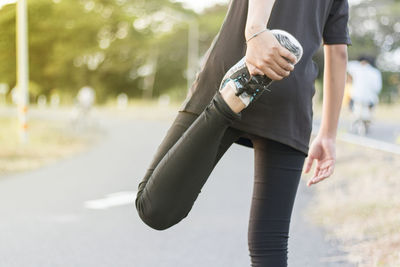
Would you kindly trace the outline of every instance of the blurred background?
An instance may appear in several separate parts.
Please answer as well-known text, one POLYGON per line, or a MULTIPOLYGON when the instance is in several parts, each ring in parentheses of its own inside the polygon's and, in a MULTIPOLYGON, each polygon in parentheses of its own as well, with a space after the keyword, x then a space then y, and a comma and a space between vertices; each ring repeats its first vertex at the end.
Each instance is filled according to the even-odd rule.
MULTIPOLYGON (((29 70, 19 77, 25 79, 27 86, 18 88, 17 51, 17 33, 24 30, 17 22, 17 5, 15 0, 0 0, 0 192, 11 192, 8 199, 5 194, 1 208, 4 213, 19 185, 4 184, 16 175, 22 181, 36 175, 39 181, 50 175, 44 169, 38 176, 37 169, 60 158, 72 159, 78 157, 76 170, 98 167, 92 155, 86 166, 79 165, 83 160, 77 156, 90 148, 97 149, 107 142, 117 142, 101 151, 114 157, 111 163, 121 162, 117 151, 111 152, 111 147, 123 149, 128 148, 123 155, 132 161, 127 161, 114 172, 128 178, 116 191, 129 186, 133 191, 167 128, 185 97, 200 65, 202 57, 220 28, 227 10, 228 0, 197 1, 193 0, 168 1, 164 0, 28 0, 25 9, 27 13, 27 62, 22 64, 29 70), (134 181, 123 172, 138 173, 134 181), (149 151, 141 158, 133 153, 149 151), (117 138, 125 130, 129 135, 117 138)), ((342 262, 351 263, 355 266, 400 266, 400 182, 399 178, 400 164, 400 0, 349 0, 350 8, 349 28, 352 41, 349 51, 349 61, 356 61, 365 56, 373 59, 372 65, 381 73, 381 86, 376 94, 380 100, 371 108, 357 110, 350 100, 353 77, 349 74, 339 128, 337 169, 331 180, 317 185, 307 205, 299 207, 316 226, 323 228, 325 239, 338 241, 346 256, 332 257, 316 266, 347 266, 342 262)), ((316 95, 314 99, 314 131, 318 130, 322 100, 323 51, 322 46, 314 58, 320 70, 316 85, 316 95)), ((75 216, 60 219, 75 221, 75 216)), ((79 174, 70 173, 65 179, 79 174)), ((91 197, 100 198, 93 193, 91 197)))
MULTIPOLYGON (((35 105, 41 95, 49 101, 54 94, 59 96, 61 104, 71 104, 79 89, 88 85, 96 90, 96 103, 102 104, 112 101, 121 93, 125 93, 130 99, 157 98, 165 94, 178 101, 182 101, 187 91, 187 79, 192 80, 199 64, 199 59, 209 46, 220 27, 226 12, 227 1, 201 1, 201 3, 190 1, 184 3, 163 1, 110 1, 82 0, 70 2, 59 0, 50 1, 42 0, 30 0, 28 12, 29 28, 30 102, 35 105), (185 9, 192 6, 195 10, 185 9)), ((396 102, 398 95, 398 72, 400 68, 399 35, 400 29, 398 0, 374 1, 360 1, 352 0, 351 5, 350 29, 353 46, 349 48, 349 59, 355 59, 362 54, 374 55, 377 59, 377 66, 383 73, 383 89, 380 97, 383 102, 388 103, 396 102)), ((1 44, 0 83, 8 85, 9 91, 2 94, 7 104, 12 102, 12 89, 16 84, 16 4, 5 4, 10 0, 2 0, 0 24, 1 44)), ((322 71, 323 68, 323 56, 320 52, 315 59, 322 71)))

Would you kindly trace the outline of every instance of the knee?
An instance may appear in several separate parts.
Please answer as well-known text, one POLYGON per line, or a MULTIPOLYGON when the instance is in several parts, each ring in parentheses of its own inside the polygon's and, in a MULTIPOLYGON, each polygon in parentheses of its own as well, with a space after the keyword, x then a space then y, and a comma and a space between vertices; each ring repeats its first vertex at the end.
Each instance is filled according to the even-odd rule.
POLYGON ((152 228, 156 230, 165 230, 171 227, 182 220, 171 215, 174 214, 163 207, 152 205, 144 200, 143 198, 139 196, 136 199, 135 203, 138 214, 142 221, 147 225, 152 228))

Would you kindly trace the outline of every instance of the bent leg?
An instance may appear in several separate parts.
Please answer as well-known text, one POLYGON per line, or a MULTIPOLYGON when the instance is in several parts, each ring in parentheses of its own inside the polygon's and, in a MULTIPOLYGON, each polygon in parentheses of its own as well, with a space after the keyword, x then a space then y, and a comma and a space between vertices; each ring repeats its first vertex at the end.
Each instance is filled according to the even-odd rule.
POLYGON ((172 123, 161 143, 158 147, 156 152, 149 167, 148 167, 144 177, 138 186, 138 196, 142 192, 152 174, 157 166, 161 160, 169 150, 177 141, 189 127, 196 119, 199 115, 189 112, 184 111, 180 111, 172 123))
MULTIPOLYGON (((216 163, 222 155, 221 148, 226 149, 234 142, 237 137, 233 134, 228 134, 229 140, 222 138, 226 135, 227 129, 234 121, 240 119, 240 115, 233 112, 222 98, 219 92, 217 92, 211 102, 201 114, 194 120, 186 131, 183 128, 172 138, 177 140, 166 141, 164 145, 160 146, 158 153, 161 154, 163 148, 168 148, 164 155, 157 155, 152 164, 153 165, 148 171, 144 180, 139 184, 139 188, 135 202, 139 215, 144 222, 152 228, 160 230, 168 228, 177 223, 187 216, 203 186, 214 167, 216 163), (179 132, 183 133, 179 138, 179 132), (221 147, 221 142, 225 144, 221 147)), ((185 122, 190 122, 191 119, 185 122)))
POLYGON ((248 242, 252 266, 255 267, 278 267, 287 266, 287 255, 290 220, 297 190, 305 158, 304 153, 281 143, 269 139, 258 137, 252 139, 254 145, 255 161, 255 166, 253 194, 251 206, 248 235, 248 242))

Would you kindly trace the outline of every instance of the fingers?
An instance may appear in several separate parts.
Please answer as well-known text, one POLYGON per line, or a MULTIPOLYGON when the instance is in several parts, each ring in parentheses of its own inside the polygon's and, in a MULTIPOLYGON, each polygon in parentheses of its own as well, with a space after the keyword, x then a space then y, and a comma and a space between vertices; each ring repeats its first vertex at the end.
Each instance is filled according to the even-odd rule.
POLYGON ((284 58, 280 56, 277 56, 275 59, 277 64, 278 64, 281 69, 288 71, 293 71, 294 69, 294 65, 291 63, 290 63, 284 58))
POLYGON ((286 61, 284 58, 277 54, 273 54, 275 55, 270 55, 262 62, 256 67, 259 69, 266 75, 273 80, 280 80, 290 75, 290 71, 294 70, 294 66, 286 61))
POLYGON ((321 169, 319 170, 317 175, 316 175, 309 181, 309 185, 317 183, 329 177, 330 176, 328 168, 324 168, 326 169, 321 169))
POLYGON ((247 66, 251 75, 265 75, 274 80, 281 80, 290 75, 290 72, 294 70, 294 65, 298 59, 288 49, 281 45, 271 32, 266 31, 257 38, 256 38, 251 42, 247 44, 246 55, 246 62, 252 64, 247 66))
POLYGON ((292 64, 296 64, 297 63, 297 59, 294 54, 289 51, 289 50, 282 46, 281 46, 279 50, 279 52, 280 56, 281 56, 285 58, 291 62, 292 64))
POLYGON ((247 67, 250 74, 250 75, 254 76, 255 75, 264 75, 263 71, 259 69, 255 66, 252 64, 248 62, 246 62, 247 67))
POLYGON ((307 186, 311 186, 311 185, 319 182, 327 178, 333 174, 334 166, 332 165, 330 165, 323 168, 317 167, 314 174, 313 178, 312 178, 308 181, 307 186))
POLYGON ((310 154, 309 157, 308 157, 306 162, 305 173, 308 173, 310 170, 314 161, 314 159, 310 154))
POLYGON ((273 60, 269 58, 261 62, 260 62, 255 66, 261 71, 272 80, 282 80, 282 79, 290 74, 290 72, 282 68, 273 60))
POLYGON ((285 73, 279 74, 277 73, 268 65, 260 63, 256 64, 255 65, 251 63, 247 63, 247 68, 249 71, 250 75, 266 75, 272 80, 281 80, 286 76, 290 73, 285 73))
POLYGON ((271 49, 260 57, 257 57, 255 60, 249 61, 249 58, 246 59, 247 66, 251 75, 264 75, 264 74, 273 80, 281 80, 286 77, 290 75, 290 71, 294 70, 294 65, 288 62, 285 58, 280 55, 280 48, 277 46, 271 49))
POLYGON ((262 69, 263 73, 268 77, 273 80, 281 80, 288 75, 284 74, 286 75, 281 75, 279 74, 274 70, 270 68, 266 67, 265 67, 263 68, 262 69))
POLYGON ((284 59, 278 55, 274 55, 274 60, 269 64, 271 68, 277 75, 283 77, 281 78, 287 77, 290 73, 290 71, 284 68, 279 65, 279 61, 282 60, 284 61, 284 59))

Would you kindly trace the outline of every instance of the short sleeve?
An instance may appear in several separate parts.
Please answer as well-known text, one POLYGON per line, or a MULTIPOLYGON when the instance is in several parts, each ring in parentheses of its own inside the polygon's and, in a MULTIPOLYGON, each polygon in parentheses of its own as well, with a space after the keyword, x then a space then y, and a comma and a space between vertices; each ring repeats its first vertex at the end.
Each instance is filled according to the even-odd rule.
POLYGON ((348 26, 349 12, 348 0, 334 0, 332 5, 327 19, 324 26, 323 35, 323 44, 343 44, 352 45, 351 40, 349 34, 348 26))

